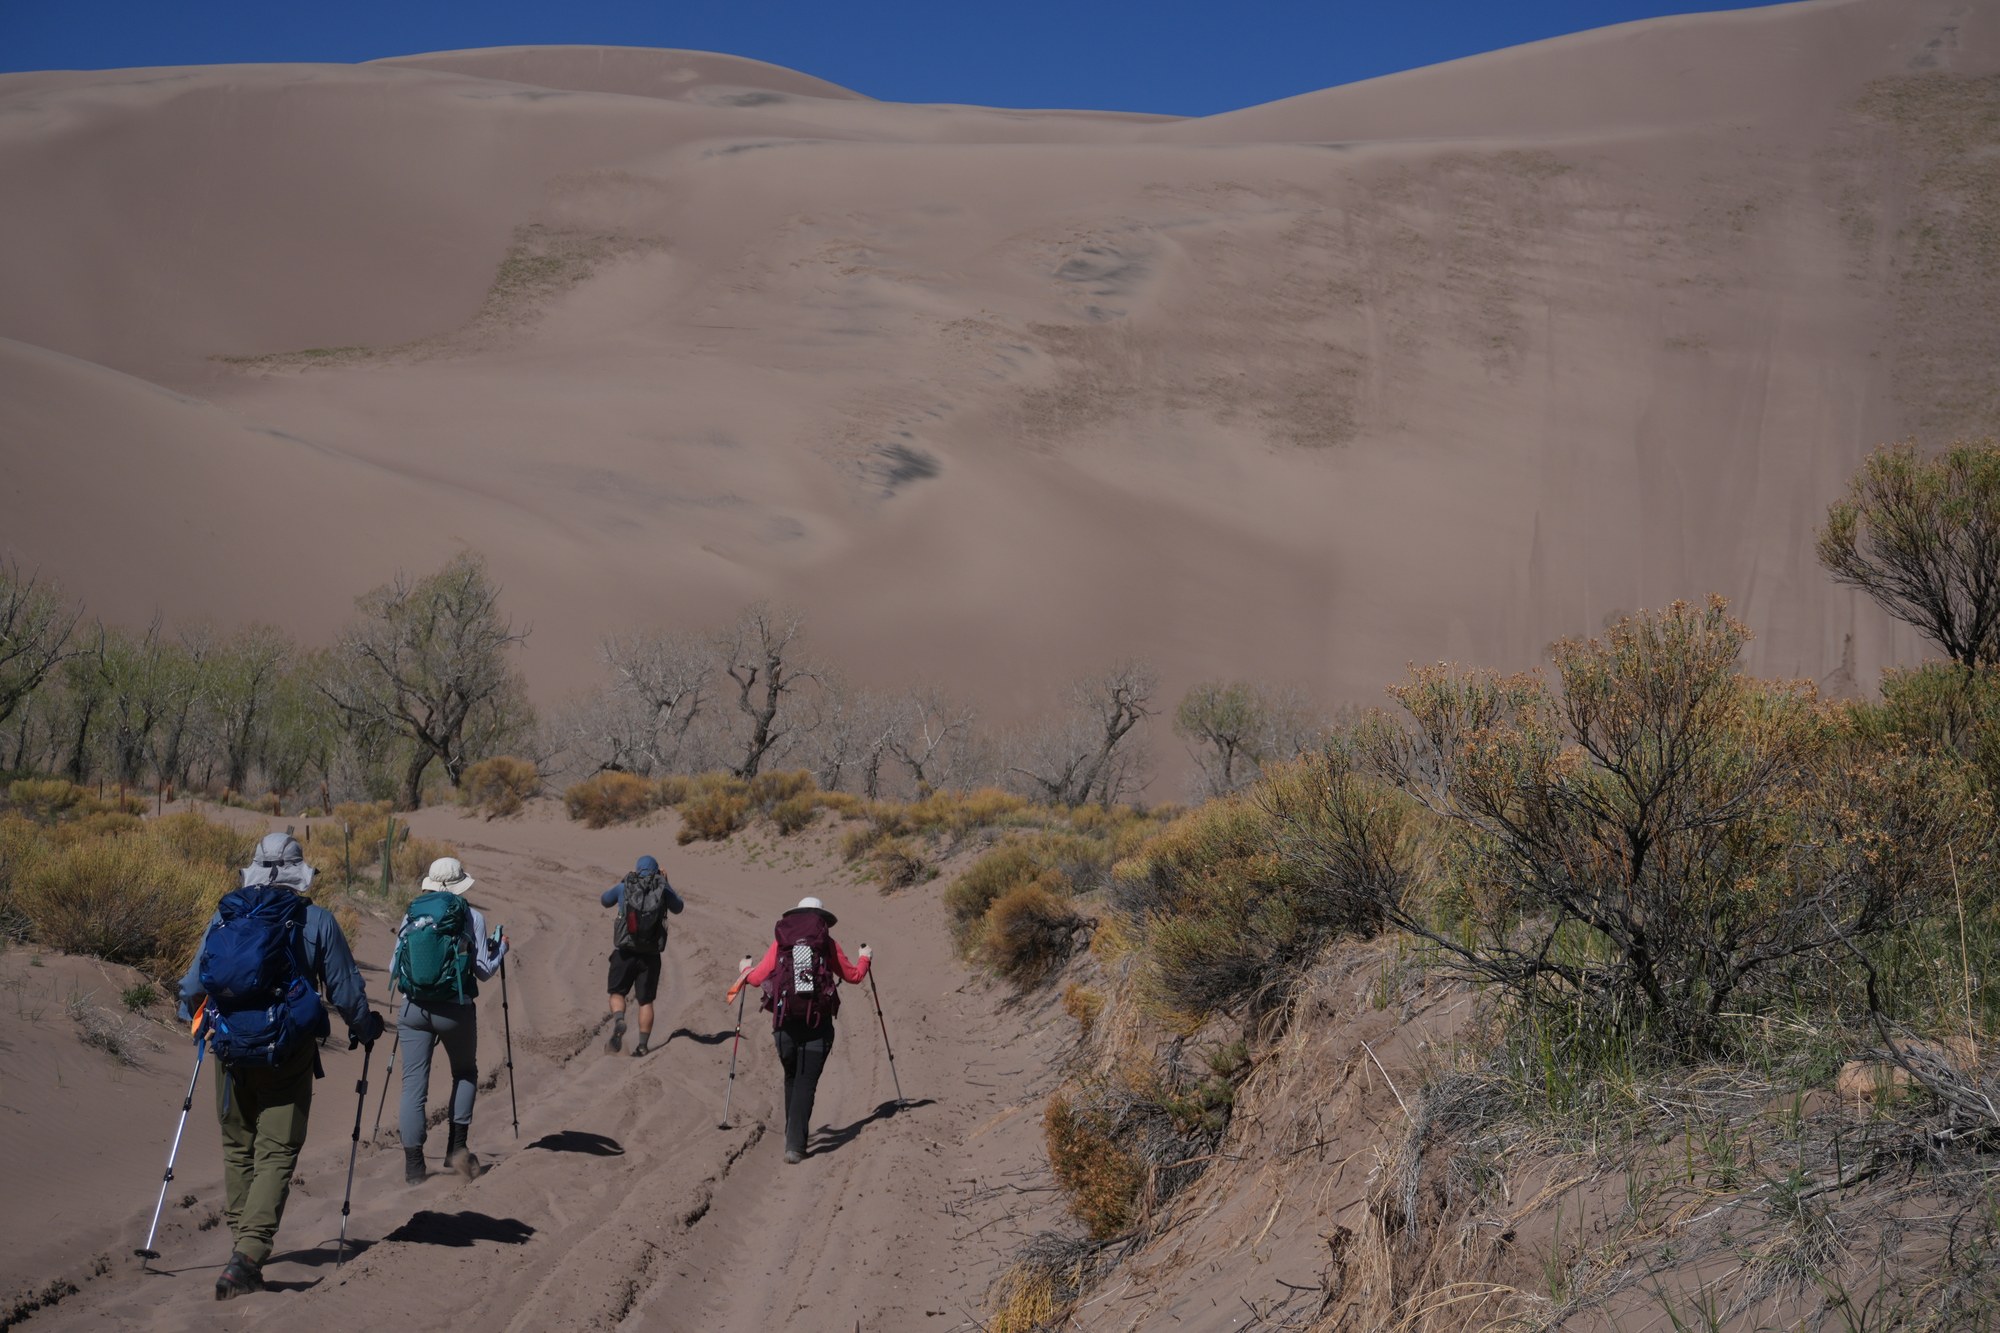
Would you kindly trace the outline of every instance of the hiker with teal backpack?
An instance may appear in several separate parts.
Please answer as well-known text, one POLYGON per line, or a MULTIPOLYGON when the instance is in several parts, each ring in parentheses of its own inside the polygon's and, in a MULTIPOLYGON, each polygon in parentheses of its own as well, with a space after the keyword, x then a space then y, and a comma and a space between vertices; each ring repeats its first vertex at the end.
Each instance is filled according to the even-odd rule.
POLYGON ((477 1085, 477 1028, 475 1004, 479 982, 493 978, 509 949, 504 933, 487 934, 483 915, 464 898, 475 882, 455 857, 434 860, 399 928, 391 968, 393 984, 403 994, 398 1037, 404 1057, 400 1111, 400 1135, 406 1158, 406 1180, 413 1185, 425 1179, 426 1104, 432 1054, 436 1044, 444 1045, 452 1085, 445 1166, 471 1178, 477 1174, 477 1160, 467 1145, 477 1085))
POLYGON ((685 902, 671 886, 653 855, 642 855, 637 861, 634 870, 601 894, 601 906, 616 908, 607 986, 609 1011, 614 1025, 605 1049, 614 1054, 620 1050, 626 1029, 627 994, 638 1004, 638 1041, 630 1055, 641 1058, 648 1052, 668 930, 667 915, 684 911, 685 902))
POLYGON ((364 983, 342 930, 330 912, 308 901, 314 875, 297 841, 285 832, 273 832, 260 841, 238 889, 224 896, 179 990, 181 1017, 192 1021, 217 1059, 217 1102, 225 1170, 225 1215, 233 1240, 232 1254, 215 1282, 218 1301, 263 1289, 262 1264, 268 1259, 306 1135, 315 1078, 322 1076, 317 1045, 331 1030, 321 990, 348 1024, 349 1046, 372 1046, 384 1029, 383 1019, 369 1007, 364 983))

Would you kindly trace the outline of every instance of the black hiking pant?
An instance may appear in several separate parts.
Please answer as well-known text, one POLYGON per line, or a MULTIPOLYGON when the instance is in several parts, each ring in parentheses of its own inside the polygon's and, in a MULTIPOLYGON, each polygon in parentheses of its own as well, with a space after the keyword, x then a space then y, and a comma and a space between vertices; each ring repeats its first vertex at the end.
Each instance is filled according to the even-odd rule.
POLYGON ((834 1027, 830 1020, 814 1026, 786 1024, 775 1029, 776 1046, 784 1072, 787 1150, 805 1154, 818 1082, 834 1042, 834 1027))

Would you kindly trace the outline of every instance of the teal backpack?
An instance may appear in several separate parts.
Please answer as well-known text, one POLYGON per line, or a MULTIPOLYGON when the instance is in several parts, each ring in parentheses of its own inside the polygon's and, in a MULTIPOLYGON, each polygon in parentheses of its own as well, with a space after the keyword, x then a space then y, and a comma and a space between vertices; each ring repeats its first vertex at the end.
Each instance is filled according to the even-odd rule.
POLYGON ((392 977, 407 997, 420 1004, 465 1003, 477 995, 469 928, 469 909, 461 896, 440 891, 420 895, 409 905, 391 966, 392 977))

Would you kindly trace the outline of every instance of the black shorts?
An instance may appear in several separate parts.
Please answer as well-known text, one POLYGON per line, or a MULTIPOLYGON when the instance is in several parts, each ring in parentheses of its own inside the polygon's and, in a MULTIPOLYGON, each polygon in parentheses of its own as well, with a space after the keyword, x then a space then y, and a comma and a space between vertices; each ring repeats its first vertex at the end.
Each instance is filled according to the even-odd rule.
POLYGON ((623 996, 630 992, 638 1004, 652 1004, 657 996, 662 967, 663 954, 657 953, 640 953, 617 949, 610 954, 607 994, 623 996))

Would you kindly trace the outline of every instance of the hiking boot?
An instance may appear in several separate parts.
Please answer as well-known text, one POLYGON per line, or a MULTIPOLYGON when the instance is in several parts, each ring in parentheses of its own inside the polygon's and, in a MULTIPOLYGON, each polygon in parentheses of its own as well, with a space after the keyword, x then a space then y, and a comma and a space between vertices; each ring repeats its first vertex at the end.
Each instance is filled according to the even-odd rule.
POLYGON ((406 1183, 412 1185, 420 1183, 428 1176, 423 1147, 405 1148, 406 1164, 406 1183))
POLYGON ((240 1252, 233 1252, 216 1281, 215 1298, 219 1301, 263 1290, 265 1285, 260 1264, 249 1259, 240 1252))
POLYGON ((634 1048, 631 1052, 631 1056, 636 1058, 647 1054, 649 1049, 649 1034, 642 1031, 634 1048))
POLYGON ((444 1161, 446 1168, 457 1170, 469 1180, 478 1175, 478 1159, 468 1149, 469 1125, 462 1125, 454 1122, 449 1125, 448 1146, 444 1161))
POLYGON ((614 1017, 612 1031, 607 1043, 607 1050, 612 1053, 617 1053, 621 1049, 627 1021, 622 1013, 614 1017))
POLYGON ((804 1153, 798 1150, 791 1149, 787 1149, 784 1160, 788 1164, 800 1164, 804 1159, 804 1153))

